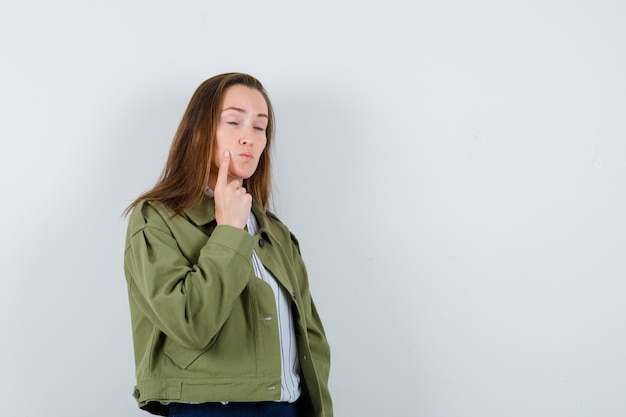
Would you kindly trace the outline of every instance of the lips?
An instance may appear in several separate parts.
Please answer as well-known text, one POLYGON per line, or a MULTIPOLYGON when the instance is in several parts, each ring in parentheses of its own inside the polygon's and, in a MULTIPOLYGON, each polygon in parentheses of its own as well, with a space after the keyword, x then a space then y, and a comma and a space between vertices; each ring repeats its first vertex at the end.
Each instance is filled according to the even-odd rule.
POLYGON ((253 159, 253 155, 249 152, 242 152, 244 153, 240 153, 239 155, 244 161, 248 161, 253 159))

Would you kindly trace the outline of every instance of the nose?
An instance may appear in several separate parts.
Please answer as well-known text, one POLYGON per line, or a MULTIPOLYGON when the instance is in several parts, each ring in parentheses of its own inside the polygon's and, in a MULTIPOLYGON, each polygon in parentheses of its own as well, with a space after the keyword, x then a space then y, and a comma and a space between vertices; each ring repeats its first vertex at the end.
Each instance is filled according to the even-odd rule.
POLYGON ((242 135, 240 139, 240 144, 245 145, 250 145, 253 143, 253 139, 254 135, 252 129, 247 129, 245 130, 244 130, 242 135))

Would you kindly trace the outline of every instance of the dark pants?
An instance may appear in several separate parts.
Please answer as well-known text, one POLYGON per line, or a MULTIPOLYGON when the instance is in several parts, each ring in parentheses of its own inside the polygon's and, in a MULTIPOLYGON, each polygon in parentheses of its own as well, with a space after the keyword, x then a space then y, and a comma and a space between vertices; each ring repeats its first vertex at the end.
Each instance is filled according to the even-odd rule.
POLYGON ((254 402, 252 403, 230 403, 226 404, 216 403, 189 404, 175 403, 170 404, 169 417, 299 417, 297 403, 271 402, 254 402))

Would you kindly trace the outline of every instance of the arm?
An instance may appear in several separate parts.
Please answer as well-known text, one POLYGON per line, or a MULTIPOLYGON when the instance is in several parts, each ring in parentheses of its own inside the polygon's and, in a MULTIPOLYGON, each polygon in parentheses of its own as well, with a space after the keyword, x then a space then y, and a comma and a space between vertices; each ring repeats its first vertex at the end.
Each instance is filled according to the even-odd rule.
POLYGON ((196 263, 192 264, 181 252, 165 221, 153 207, 147 204, 141 207, 141 211, 143 226, 133 231, 129 237, 125 258, 125 265, 131 297, 143 314, 161 331, 178 343, 190 349, 204 349, 210 345, 229 316, 233 305, 247 285, 252 272, 251 255, 254 241, 246 231, 230 226, 217 226, 200 252, 196 263))

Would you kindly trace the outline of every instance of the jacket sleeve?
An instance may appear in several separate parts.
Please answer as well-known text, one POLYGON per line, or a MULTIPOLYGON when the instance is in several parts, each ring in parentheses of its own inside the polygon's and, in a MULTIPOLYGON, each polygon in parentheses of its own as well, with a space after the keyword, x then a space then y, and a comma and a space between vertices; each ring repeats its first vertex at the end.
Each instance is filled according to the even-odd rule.
POLYGON ((182 254, 175 239, 164 220, 156 210, 148 205, 142 206, 143 224, 131 231, 129 226, 129 233, 125 255, 125 266, 130 294, 140 309, 156 327, 177 343, 190 349, 205 349, 212 343, 231 312, 233 304, 248 284, 250 275, 253 240, 246 231, 229 226, 217 226, 200 252, 197 263, 193 264, 182 254))
POLYGON ((319 395, 321 399, 323 409, 321 417, 333 417, 333 409, 332 400, 328 385, 331 361, 330 354, 330 347, 319 315, 311 295, 310 290, 307 270, 300 252, 299 244, 293 233, 291 237, 293 244, 293 254, 299 274, 300 280, 299 284, 304 312, 306 316, 307 337, 312 361, 318 381, 319 389, 319 395))

